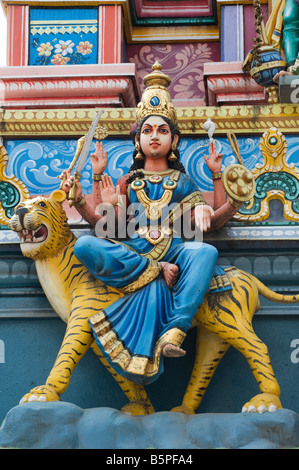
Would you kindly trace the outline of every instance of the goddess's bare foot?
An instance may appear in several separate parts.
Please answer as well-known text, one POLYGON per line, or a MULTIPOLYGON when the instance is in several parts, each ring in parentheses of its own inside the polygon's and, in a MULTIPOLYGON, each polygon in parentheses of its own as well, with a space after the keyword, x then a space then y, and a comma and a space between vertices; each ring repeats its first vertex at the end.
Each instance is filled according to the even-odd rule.
POLYGON ((161 265, 164 277, 168 287, 173 287, 177 280, 179 271, 179 267, 174 264, 169 263, 165 262, 161 262, 161 265))
POLYGON ((185 355, 186 353, 186 351, 185 351, 179 347, 174 345, 170 343, 167 343, 163 348, 163 355, 166 357, 181 357, 185 355))
POLYGON ((273 81, 276 83, 280 82, 279 81, 279 77, 283 76, 284 75, 293 75, 293 73, 286 71, 283 70, 279 72, 274 76, 273 81))

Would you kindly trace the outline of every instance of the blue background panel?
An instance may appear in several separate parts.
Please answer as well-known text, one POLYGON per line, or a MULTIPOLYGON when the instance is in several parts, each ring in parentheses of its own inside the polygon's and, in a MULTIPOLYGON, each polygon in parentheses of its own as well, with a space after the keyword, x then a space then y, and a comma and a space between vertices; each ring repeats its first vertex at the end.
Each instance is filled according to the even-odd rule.
POLYGON ((29 65, 59 65, 82 64, 93 64, 97 63, 98 51, 98 12, 97 8, 77 8, 73 7, 68 9, 60 8, 30 8, 30 32, 29 65))
MULTIPOLYGON (((68 168, 75 154, 77 142, 76 140, 43 139, 33 140, 7 140, 5 144, 9 157, 9 162, 6 174, 13 174, 24 182, 31 194, 48 194, 59 187, 59 181, 57 177, 63 170, 68 168)), ((213 191, 213 185, 210 172, 205 163, 204 154, 208 154, 209 140, 205 139, 184 138, 181 142, 180 149, 181 159, 188 173, 197 183, 202 191, 213 191)), ((108 150, 108 165, 106 171, 112 178, 114 183, 127 172, 132 162, 134 147, 130 139, 108 139, 103 141, 104 151, 108 150)), ((254 136, 249 138, 237 138, 243 162, 247 168, 252 169, 259 163, 264 162, 260 150, 260 137, 254 136)), ((218 138, 216 142, 218 152, 223 153, 223 169, 233 163, 238 163, 227 138, 218 138)), ((288 147, 287 162, 299 166, 299 142, 297 136, 287 136, 288 147)), ((88 158, 82 174, 81 183, 85 194, 92 194, 92 166, 88 158)), ((91 145, 90 152, 95 152, 95 140, 91 145)))

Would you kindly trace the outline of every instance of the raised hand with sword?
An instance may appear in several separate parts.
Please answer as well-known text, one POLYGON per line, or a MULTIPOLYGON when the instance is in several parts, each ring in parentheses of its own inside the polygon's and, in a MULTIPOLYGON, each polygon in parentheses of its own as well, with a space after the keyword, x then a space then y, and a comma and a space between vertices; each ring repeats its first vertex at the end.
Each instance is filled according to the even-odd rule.
MULTIPOLYGON (((82 199, 82 194, 77 194, 76 187, 76 181, 79 182, 81 177, 81 173, 85 165, 86 161, 90 148, 91 143, 95 135, 99 119, 105 110, 102 110, 97 113, 90 127, 88 134, 80 138, 78 141, 76 153, 71 164, 68 169, 63 171, 63 172, 59 177, 61 180, 61 188, 67 192, 70 207, 79 202, 79 195, 82 199), (76 163, 76 167, 74 176, 71 176, 71 173, 75 165, 76 163)), ((105 138, 107 134, 105 129, 101 128, 104 132, 103 136, 97 140, 99 141, 103 138, 105 138)), ((106 164, 104 168, 105 170, 106 164)))
MULTIPOLYGON (((106 168, 108 160, 108 151, 104 152, 101 140, 105 138, 108 134, 106 129, 97 124, 104 110, 101 110, 95 117, 90 127, 88 134, 79 138, 75 156, 68 170, 64 170, 58 178, 62 181, 60 187, 67 195, 70 207, 74 206, 87 222, 94 226, 96 222, 100 217, 95 213, 95 207, 102 202, 101 192, 108 193, 108 200, 110 196, 112 204, 118 197, 119 191, 118 187, 114 188, 110 177, 103 174, 106 168), (85 165, 93 138, 97 139, 95 152, 90 155, 93 171, 93 208, 87 203, 82 193, 82 187, 80 183, 81 173, 85 165), (74 176, 70 174, 76 164, 74 176)), ((107 194, 104 199, 107 200, 107 194)))

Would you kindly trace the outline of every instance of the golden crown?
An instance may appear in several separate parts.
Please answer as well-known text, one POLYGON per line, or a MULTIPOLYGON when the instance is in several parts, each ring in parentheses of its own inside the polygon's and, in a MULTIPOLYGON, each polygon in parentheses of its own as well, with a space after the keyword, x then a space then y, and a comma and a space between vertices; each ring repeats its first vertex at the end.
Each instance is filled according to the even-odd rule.
POLYGON ((136 123, 139 124, 143 118, 152 115, 159 115, 163 117, 167 117, 173 124, 177 125, 177 118, 175 109, 172 103, 170 94, 167 88, 170 84, 171 80, 167 75, 162 72, 162 67, 160 63, 156 61, 152 68, 152 72, 144 77, 143 82, 146 88, 142 96, 141 102, 137 105, 136 118, 136 123))

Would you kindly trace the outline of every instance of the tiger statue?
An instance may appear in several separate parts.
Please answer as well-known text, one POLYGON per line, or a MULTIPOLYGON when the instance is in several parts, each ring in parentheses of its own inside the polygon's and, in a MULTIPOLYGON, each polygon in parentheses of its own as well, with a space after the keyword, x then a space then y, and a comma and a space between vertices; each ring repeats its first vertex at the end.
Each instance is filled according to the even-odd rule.
MULTIPOLYGON (((53 308, 63 321, 67 323, 66 331, 57 358, 45 384, 34 388, 21 399, 20 403, 31 401, 57 401, 68 387, 73 370, 90 347, 112 375, 130 402, 121 410, 132 415, 142 415, 154 413, 154 409, 143 387, 124 378, 110 367, 96 344, 88 321, 91 316, 117 300, 123 293, 114 288, 105 286, 101 281, 92 276, 74 255, 74 246, 76 239, 70 229, 62 203, 66 197, 64 191, 56 190, 48 198, 40 196, 33 199, 28 199, 18 205, 9 223, 10 228, 19 234, 22 253, 35 261, 38 277, 45 294, 53 308)), ((228 268, 227 273, 233 289, 222 293, 209 293, 194 318, 192 326, 198 329, 196 357, 190 381, 187 387, 181 406, 176 407, 171 410, 193 415, 199 406, 211 379, 220 360, 231 345, 244 355, 260 388, 260 393, 245 404, 242 411, 271 411, 282 407, 280 400, 280 389, 272 368, 266 345, 256 335, 252 326, 252 317, 259 308, 259 294, 274 302, 285 303, 299 302, 299 296, 286 296, 273 292, 252 275, 235 268, 228 268)))

